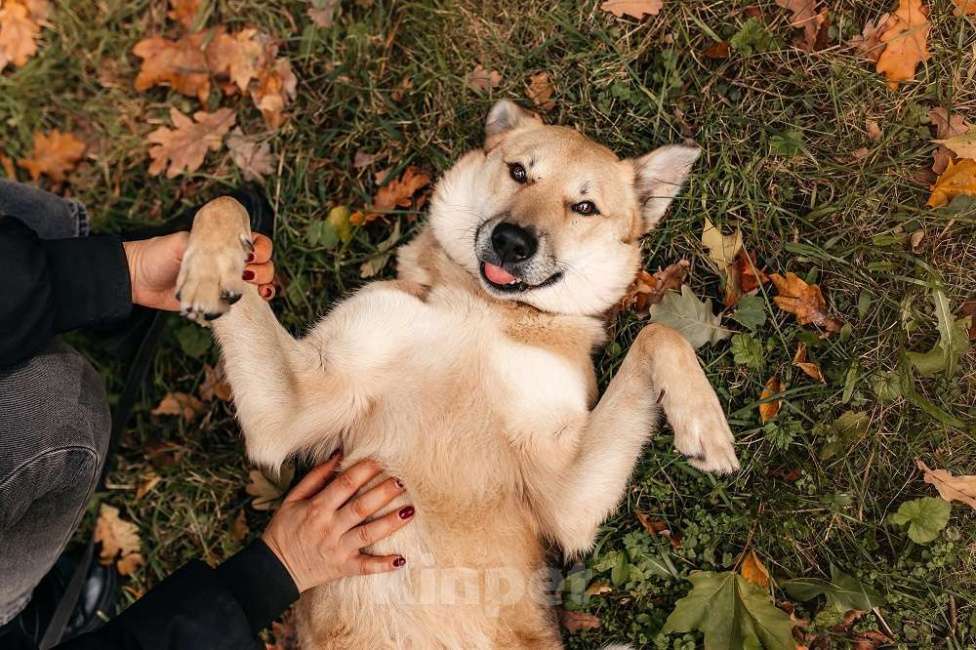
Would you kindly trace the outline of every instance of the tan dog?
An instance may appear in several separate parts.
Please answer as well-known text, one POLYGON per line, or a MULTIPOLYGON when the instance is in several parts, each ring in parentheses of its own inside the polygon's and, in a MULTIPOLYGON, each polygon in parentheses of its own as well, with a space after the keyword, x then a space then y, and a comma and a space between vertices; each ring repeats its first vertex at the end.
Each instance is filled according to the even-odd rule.
POLYGON ((399 252, 399 280, 372 283, 339 304, 301 340, 289 336, 253 287, 240 281, 244 260, 241 243, 250 237, 246 213, 233 199, 215 199, 197 214, 178 284, 184 310, 192 316, 226 314, 214 323, 251 459, 274 468, 294 453, 322 460, 341 444, 348 463, 371 456, 404 482, 417 514, 415 523, 370 549, 377 554, 399 553, 409 559, 406 570, 331 584, 304 594, 298 607, 302 648, 466 648, 561 648, 544 567, 544 540, 553 541, 568 555, 587 552, 602 521, 617 507, 641 449, 654 430, 659 404, 675 431, 675 446, 702 470, 730 472, 738 467, 725 415, 689 344, 675 331, 655 324, 643 328, 599 403, 591 354, 605 339, 603 314, 622 297, 639 266, 639 238, 661 219, 700 152, 694 147, 666 146, 636 160, 622 160, 574 130, 546 125, 509 101, 501 101, 488 114, 486 148, 466 154, 436 185, 428 226, 399 252), (227 298, 244 295, 231 310, 227 298))

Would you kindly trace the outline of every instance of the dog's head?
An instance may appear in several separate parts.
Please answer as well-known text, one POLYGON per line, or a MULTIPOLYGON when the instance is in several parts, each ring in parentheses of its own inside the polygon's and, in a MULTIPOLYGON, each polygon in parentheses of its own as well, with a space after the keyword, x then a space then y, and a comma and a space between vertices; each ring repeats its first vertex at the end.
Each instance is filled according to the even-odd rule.
POLYGON ((623 159, 572 129, 542 124, 537 116, 504 99, 492 108, 487 119, 485 149, 466 154, 439 182, 432 201, 431 223, 436 239, 453 260, 478 278, 485 291, 497 298, 522 302, 554 314, 601 314, 621 298, 639 268, 639 238, 659 222, 699 154, 697 147, 665 146, 636 159, 623 159))

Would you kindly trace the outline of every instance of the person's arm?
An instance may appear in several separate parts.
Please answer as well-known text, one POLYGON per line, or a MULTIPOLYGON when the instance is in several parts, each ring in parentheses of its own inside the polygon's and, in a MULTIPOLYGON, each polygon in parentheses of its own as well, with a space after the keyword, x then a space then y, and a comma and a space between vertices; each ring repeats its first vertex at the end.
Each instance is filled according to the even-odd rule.
POLYGON ((12 217, 0 217, 0 258, 5 269, 6 281, 0 296, 0 368, 11 366, 38 353, 56 334, 78 328, 110 323, 125 318, 131 310, 131 290, 125 253, 120 239, 111 235, 57 240, 42 240, 22 222, 12 217))
POLYGON ((340 578, 391 571, 406 565, 402 556, 373 556, 362 553, 361 548, 384 538, 408 523, 413 515, 413 507, 403 507, 364 524, 366 520, 403 493, 403 487, 391 477, 353 500, 355 493, 381 472, 375 461, 361 461, 345 472, 345 481, 330 481, 341 458, 337 455, 308 474, 288 495, 261 538, 213 570, 199 560, 187 564, 99 630, 58 646, 58 650, 154 650, 237 649, 260 648, 256 634, 278 617, 306 590, 340 578))

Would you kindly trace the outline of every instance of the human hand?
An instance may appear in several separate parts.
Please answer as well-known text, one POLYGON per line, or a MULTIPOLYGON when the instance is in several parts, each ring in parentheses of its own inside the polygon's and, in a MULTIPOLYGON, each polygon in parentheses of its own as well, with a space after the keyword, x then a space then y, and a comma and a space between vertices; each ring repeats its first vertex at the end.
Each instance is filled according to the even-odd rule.
MULTIPOLYGON (((123 242, 123 246, 126 254, 132 290, 132 303, 151 308, 177 312, 181 306, 175 295, 175 285, 189 237, 188 232, 178 232, 145 240, 123 242)), ((254 246, 243 275, 244 280, 258 286, 260 295, 267 301, 274 297, 274 288, 271 283, 274 276, 274 266, 271 260, 273 244, 268 237, 255 232, 253 236, 254 246)))
POLYGON ((407 524, 415 514, 412 506, 405 506, 367 523, 363 522, 404 492, 403 486, 392 477, 353 499, 357 491, 382 471, 374 460, 362 460, 334 478, 334 471, 342 457, 338 453, 328 461, 312 470, 287 496, 263 534, 262 539, 288 570, 300 592, 345 577, 393 571, 405 565, 405 559, 400 555, 375 556, 362 553, 361 549, 387 537, 407 524))

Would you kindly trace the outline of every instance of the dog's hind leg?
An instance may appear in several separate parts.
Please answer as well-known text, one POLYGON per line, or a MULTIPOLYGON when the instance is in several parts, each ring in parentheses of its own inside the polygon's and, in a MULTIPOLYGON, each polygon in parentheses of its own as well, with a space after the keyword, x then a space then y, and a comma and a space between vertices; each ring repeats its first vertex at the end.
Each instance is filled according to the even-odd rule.
POLYGON ((580 437, 578 452, 572 463, 542 494, 543 516, 553 536, 568 555, 584 552, 590 547, 600 524, 617 507, 644 444, 653 431, 659 406, 663 409, 675 433, 675 446, 697 467, 707 471, 730 472, 738 468, 733 446, 733 439, 720 404, 697 359, 694 349, 678 332, 653 323, 641 331, 602 398, 592 412, 580 437))

